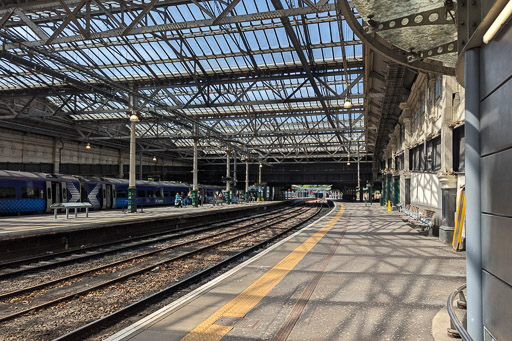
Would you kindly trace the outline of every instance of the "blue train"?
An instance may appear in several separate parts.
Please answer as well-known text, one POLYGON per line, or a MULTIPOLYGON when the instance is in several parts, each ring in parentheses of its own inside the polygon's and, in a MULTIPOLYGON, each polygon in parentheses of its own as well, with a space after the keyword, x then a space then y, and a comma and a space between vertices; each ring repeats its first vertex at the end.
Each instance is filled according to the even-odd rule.
MULTIPOLYGON (((0 170, 0 215, 8 215, 28 213, 50 213, 50 206, 55 203, 72 202, 88 202, 92 204, 94 210, 121 208, 126 205, 128 197, 128 180, 122 179, 74 176, 54 174, 23 172, 0 170)), ((183 183, 144 181, 136 181, 137 201, 145 206, 154 206, 173 205, 176 193, 187 193, 191 190, 191 186, 183 183)), ((212 198, 214 193, 223 190, 217 186, 199 186, 199 190, 208 203, 212 198)))

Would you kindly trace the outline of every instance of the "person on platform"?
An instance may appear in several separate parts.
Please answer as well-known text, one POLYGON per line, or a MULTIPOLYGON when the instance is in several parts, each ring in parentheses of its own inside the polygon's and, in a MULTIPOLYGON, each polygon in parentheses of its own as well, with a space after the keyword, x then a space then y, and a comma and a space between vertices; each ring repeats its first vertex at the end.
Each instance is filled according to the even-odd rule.
POLYGON ((175 206, 177 207, 181 207, 181 196, 179 192, 177 192, 175 198, 175 206))

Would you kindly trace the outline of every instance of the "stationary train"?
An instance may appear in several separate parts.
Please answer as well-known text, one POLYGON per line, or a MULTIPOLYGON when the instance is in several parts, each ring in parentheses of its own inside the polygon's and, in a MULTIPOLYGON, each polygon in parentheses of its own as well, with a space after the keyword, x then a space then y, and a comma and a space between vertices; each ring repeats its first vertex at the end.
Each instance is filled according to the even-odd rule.
MULTIPOLYGON (((76 202, 88 202, 92 204, 94 210, 121 208, 126 205, 128 197, 128 180, 123 179, 77 176, 54 174, 23 172, 0 170, 0 215, 7 215, 33 213, 47 213, 51 211, 50 206, 55 203, 76 202)), ((153 181, 137 181, 137 202, 145 206, 170 206, 174 204, 176 192, 187 194, 193 187, 184 183, 176 183, 164 181, 157 182, 153 181)), ((223 190, 218 186, 211 186, 201 185, 198 189, 208 202, 212 199, 214 193, 223 190)))

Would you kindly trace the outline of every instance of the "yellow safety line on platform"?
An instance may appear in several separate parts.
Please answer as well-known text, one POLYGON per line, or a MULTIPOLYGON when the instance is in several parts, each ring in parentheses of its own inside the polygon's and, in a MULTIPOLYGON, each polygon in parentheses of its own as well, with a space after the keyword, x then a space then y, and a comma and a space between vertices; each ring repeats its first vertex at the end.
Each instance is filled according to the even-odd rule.
POLYGON ((342 203, 340 211, 325 225, 271 269, 259 278, 240 294, 225 305, 185 336, 182 340, 187 341, 200 341, 221 340, 234 326, 229 326, 215 325, 214 323, 223 316, 242 318, 264 298, 303 258, 325 235, 335 224, 341 217, 344 212, 344 207, 342 203))

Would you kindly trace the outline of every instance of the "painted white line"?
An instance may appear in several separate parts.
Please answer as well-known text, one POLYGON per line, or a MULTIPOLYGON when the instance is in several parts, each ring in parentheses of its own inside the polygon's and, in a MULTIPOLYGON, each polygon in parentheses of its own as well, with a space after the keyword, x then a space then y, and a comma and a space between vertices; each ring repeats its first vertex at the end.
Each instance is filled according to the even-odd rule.
MULTIPOLYGON (((305 227, 251 258, 218 277, 182 297, 175 301, 140 320, 122 330, 106 339, 106 341, 119 341, 133 334, 151 324, 159 319, 184 305, 194 298, 203 294, 222 281, 233 275, 245 267, 259 259, 304 231, 309 229, 314 225, 327 218, 334 215, 335 209, 334 209, 326 215, 316 220, 305 227)), ((336 202, 334 202, 335 208, 338 206, 336 202)))

